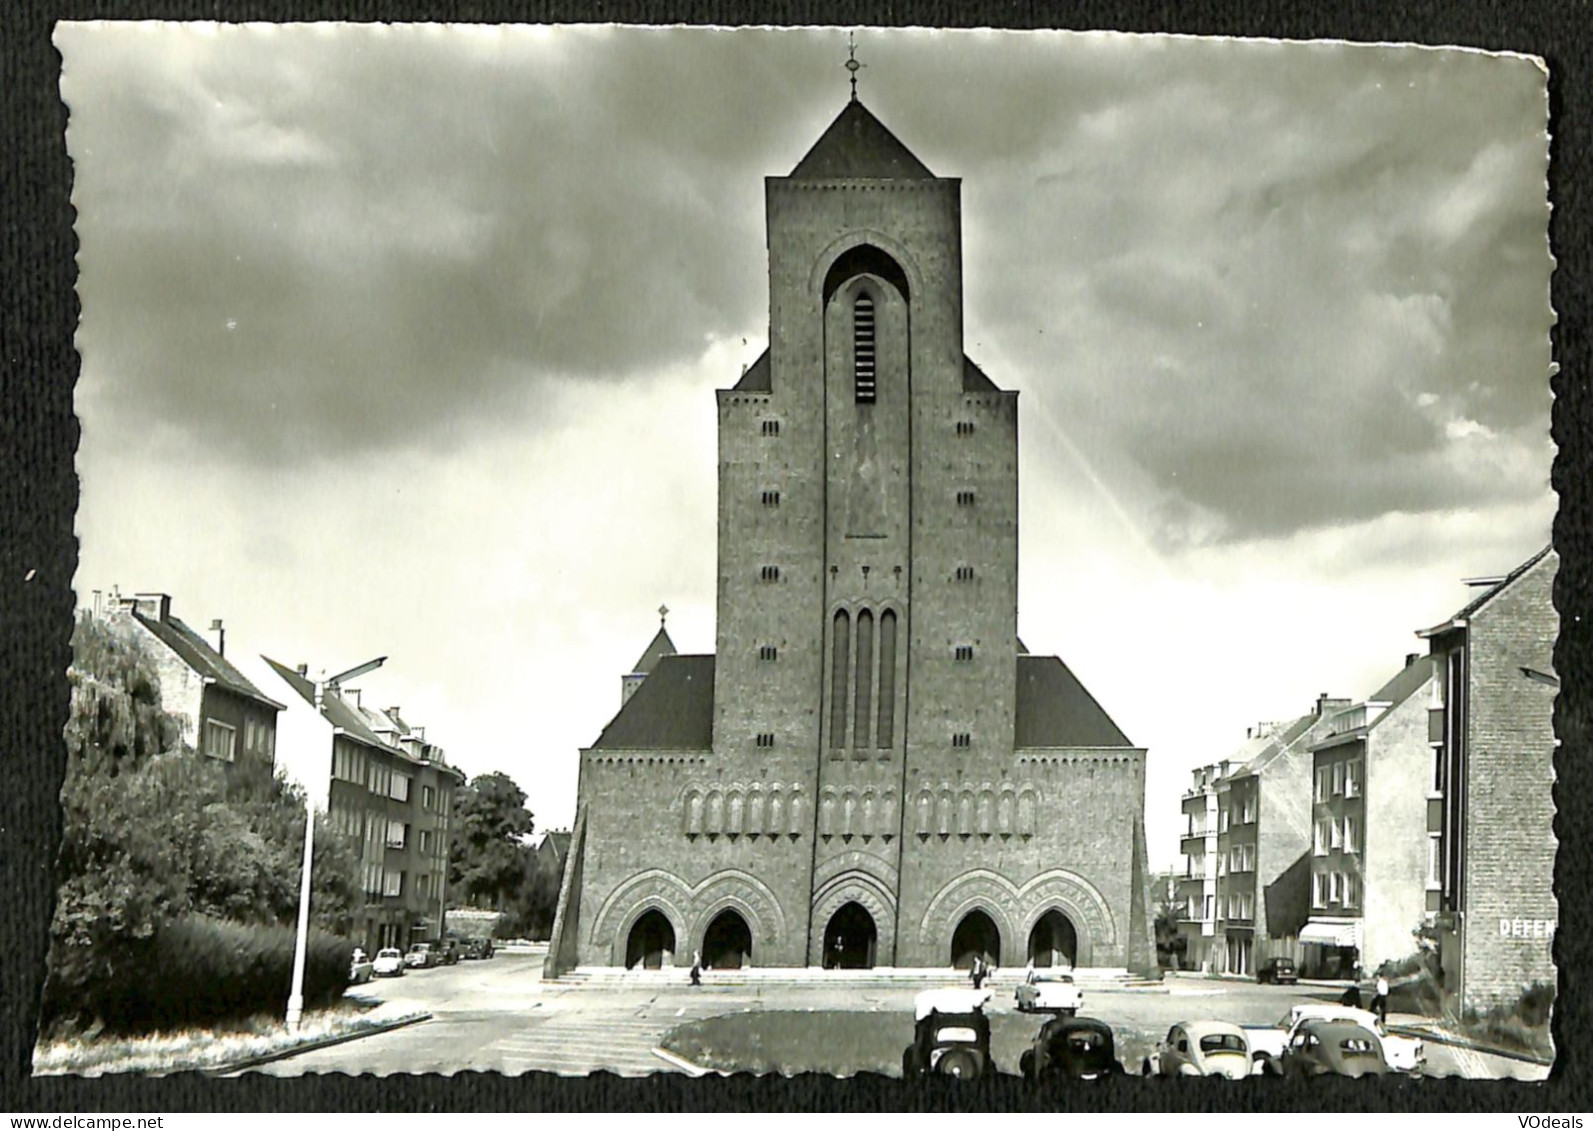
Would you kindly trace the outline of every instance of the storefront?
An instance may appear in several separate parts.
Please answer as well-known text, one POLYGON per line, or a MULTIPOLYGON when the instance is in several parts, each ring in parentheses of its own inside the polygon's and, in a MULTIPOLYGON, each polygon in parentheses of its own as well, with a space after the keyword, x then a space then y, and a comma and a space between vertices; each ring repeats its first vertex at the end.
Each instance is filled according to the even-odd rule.
POLYGON ((1361 920, 1357 919, 1311 919, 1298 935, 1302 947, 1301 972, 1305 977, 1328 979, 1354 979, 1359 977, 1359 962, 1361 938, 1361 920))

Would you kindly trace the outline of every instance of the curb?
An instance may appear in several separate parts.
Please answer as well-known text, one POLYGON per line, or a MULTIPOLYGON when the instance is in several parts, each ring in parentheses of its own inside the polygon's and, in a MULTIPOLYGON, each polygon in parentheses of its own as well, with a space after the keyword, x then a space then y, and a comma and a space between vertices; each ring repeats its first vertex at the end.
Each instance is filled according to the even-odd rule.
POLYGON ((1544 1067, 1552 1067, 1555 1060, 1528 1053, 1488 1046, 1468 1039, 1409 1025, 1388 1026, 1389 1032, 1404 1036, 1418 1037, 1427 1042, 1451 1046, 1544 1067))
POLYGON ((709 1074, 710 1070, 695 1064, 676 1054, 670 1052, 658 1045, 650 1049, 653 1054, 672 1066, 694 1078, 700 1078, 709 1074))
POLYGON ((224 1066, 200 1070, 205 1075, 211 1077, 223 1077, 310 1052, 389 1032, 432 1019, 432 1014, 424 1013, 349 1033, 323 1038, 286 1049, 253 1057, 224 1066))

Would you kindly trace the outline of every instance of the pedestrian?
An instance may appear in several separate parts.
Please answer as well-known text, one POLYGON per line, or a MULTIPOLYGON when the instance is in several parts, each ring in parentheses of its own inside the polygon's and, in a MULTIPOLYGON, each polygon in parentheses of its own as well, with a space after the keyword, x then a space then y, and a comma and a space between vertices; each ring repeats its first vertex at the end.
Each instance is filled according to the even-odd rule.
POLYGON ((1373 1011, 1377 1013, 1380 1024, 1386 1026, 1386 1020, 1388 1007, 1389 985, 1386 975, 1380 974, 1376 983, 1376 990, 1372 1005, 1373 1011))
POLYGON ((700 951, 694 951, 693 962, 690 971, 690 984, 693 986, 701 986, 701 955, 700 951))
POLYGON ((981 989, 983 980, 985 975, 984 962, 982 956, 976 954, 970 971, 973 988, 977 990, 981 989))

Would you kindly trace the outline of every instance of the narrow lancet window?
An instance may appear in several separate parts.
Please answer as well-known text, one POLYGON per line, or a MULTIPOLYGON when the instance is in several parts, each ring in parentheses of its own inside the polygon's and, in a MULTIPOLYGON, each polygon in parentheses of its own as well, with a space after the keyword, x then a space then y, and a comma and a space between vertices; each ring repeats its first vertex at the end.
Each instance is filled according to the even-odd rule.
POLYGON ((850 626, 848 614, 844 609, 835 614, 833 626, 830 742, 832 748, 843 748, 846 744, 846 706, 848 682, 848 661, 850 642, 850 626))
POLYGON ((868 294, 860 294, 853 305, 855 400, 860 404, 876 402, 877 379, 876 370, 876 330, 874 302, 868 294))
POLYGON ((855 719, 854 746, 860 749, 868 746, 869 728, 871 717, 871 684, 873 673, 873 616, 867 609, 859 613, 857 621, 857 642, 855 666, 856 689, 855 694, 855 719))
POLYGON ((888 749, 893 746, 896 635, 897 619, 894 611, 886 610, 881 614, 879 630, 879 706, 876 742, 877 748, 888 749))

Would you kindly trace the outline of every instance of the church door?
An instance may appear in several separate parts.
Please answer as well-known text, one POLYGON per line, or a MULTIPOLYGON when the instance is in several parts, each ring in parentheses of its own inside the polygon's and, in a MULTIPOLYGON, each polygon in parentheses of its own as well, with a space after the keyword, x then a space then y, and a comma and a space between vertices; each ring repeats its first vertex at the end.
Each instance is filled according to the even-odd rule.
POLYGON ((1028 957, 1035 967, 1060 966, 1073 966, 1077 964, 1078 944, 1076 931, 1070 919, 1060 911, 1054 908, 1047 911, 1035 924, 1029 937, 1028 957))
POLYGON ((877 930, 873 918, 860 904, 850 901, 837 910, 829 921, 824 934, 823 963, 824 968, 861 969, 873 968, 876 958, 877 930))
POLYGON ((951 944, 951 963, 955 968, 970 969, 976 955, 981 956, 988 966, 998 966, 1000 959, 1000 935, 998 929, 988 915, 979 910, 973 910, 963 917, 953 933, 951 944))
POLYGON ((639 965, 649 969, 659 969, 672 957, 675 946, 675 938, 673 928, 668 919, 655 908, 650 909, 637 919, 630 932, 627 942, 626 967, 633 968, 639 965))
POLYGON ((715 917, 705 932, 702 949, 703 964, 710 969, 738 969, 751 962, 752 940, 750 929, 740 914, 733 910, 725 910, 715 917))

